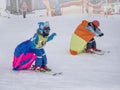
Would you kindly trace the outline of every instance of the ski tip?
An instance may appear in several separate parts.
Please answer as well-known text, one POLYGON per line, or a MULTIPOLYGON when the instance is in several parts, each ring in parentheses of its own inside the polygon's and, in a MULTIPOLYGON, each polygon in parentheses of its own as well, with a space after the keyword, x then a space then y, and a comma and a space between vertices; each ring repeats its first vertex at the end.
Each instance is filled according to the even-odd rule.
POLYGON ((60 73, 56 73, 52 74, 53 76, 62 75, 62 72, 58 72, 60 73))

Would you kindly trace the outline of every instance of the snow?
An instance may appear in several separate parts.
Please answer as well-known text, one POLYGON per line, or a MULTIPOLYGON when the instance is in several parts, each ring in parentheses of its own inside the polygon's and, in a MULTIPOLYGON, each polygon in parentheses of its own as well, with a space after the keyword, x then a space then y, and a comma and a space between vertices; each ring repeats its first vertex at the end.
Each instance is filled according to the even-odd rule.
POLYGON ((39 17, 40 12, 35 12, 35 14, 33 14, 27 15, 27 19, 23 19, 21 15, 17 16, 11 14, 11 18, 0 17, 0 72, 0 90, 120 90, 120 61, 119 57, 120 45, 119 47, 120 42, 119 38, 120 30, 119 31, 120 16, 116 15, 106 17, 102 16, 93 16, 91 17, 87 15, 74 14, 61 16, 51 17, 45 17, 43 12, 43 17, 39 17), (59 76, 53 76, 40 73, 38 73, 30 71, 13 71, 12 68, 12 63, 14 50, 17 45, 33 36, 38 27, 37 23, 40 21, 49 21, 50 23, 51 29, 51 33, 56 31, 57 35, 51 42, 48 42, 45 48, 48 60, 48 64, 47 66, 56 72, 63 72, 63 74, 59 76), (69 51, 70 41, 72 34, 80 22, 85 19, 91 21, 95 19, 99 20, 101 24, 101 29, 103 33, 104 31, 104 37, 95 37, 97 44, 98 48, 106 51, 110 51, 110 53, 106 53, 105 55, 100 55, 80 54, 76 56, 74 56, 70 55, 69 51))

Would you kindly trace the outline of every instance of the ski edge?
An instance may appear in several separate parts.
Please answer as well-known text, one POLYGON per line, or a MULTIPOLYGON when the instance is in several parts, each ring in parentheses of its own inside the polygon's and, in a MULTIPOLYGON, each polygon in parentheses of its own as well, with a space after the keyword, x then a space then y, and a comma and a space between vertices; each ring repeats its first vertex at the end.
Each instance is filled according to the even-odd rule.
POLYGON ((99 55, 103 55, 107 53, 110 53, 110 51, 103 51, 103 50, 99 52, 94 51, 94 53, 99 55))
POLYGON ((62 75, 64 73, 60 72, 48 71, 37 71, 29 69, 31 71, 37 72, 38 73, 50 75, 55 76, 62 75))
POLYGON ((62 72, 54 72, 50 71, 46 71, 44 72, 38 72, 40 73, 50 75, 55 76, 62 75, 62 72))

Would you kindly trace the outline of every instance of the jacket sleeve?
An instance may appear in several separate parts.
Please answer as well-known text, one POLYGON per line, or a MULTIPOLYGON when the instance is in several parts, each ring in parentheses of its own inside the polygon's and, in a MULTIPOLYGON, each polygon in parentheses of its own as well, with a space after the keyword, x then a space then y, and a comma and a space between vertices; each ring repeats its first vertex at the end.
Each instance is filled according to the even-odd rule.
POLYGON ((98 35, 98 37, 101 33, 102 35, 102 31, 98 28, 97 27, 96 32, 98 35))
POLYGON ((48 37, 47 42, 51 41, 54 37, 55 35, 56 37, 56 33, 53 33, 48 37))
POLYGON ((85 27, 88 29, 86 30, 88 30, 97 36, 100 36, 98 35, 102 32, 101 31, 97 29, 95 30, 90 26, 85 27))

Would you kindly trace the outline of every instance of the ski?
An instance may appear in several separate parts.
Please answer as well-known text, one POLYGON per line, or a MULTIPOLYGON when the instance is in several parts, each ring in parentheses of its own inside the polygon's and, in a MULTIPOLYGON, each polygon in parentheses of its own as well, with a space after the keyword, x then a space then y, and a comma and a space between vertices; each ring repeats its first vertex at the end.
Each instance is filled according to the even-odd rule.
POLYGON ((102 55, 104 55, 106 53, 110 53, 110 51, 104 51, 100 50, 102 51, 94 51, 93 54, 102 55))
POLYGON ((53 76, 57 76, 62 75, 62 72, 58 72, 46 71, 43 72, 39 71, 34 71, 42 74, 45 74, 53 76))
MULTIPOLYGON (((103 55, 107 53, 110 53, 110 51, 106 51, 100 50, 102 51, 94 51, 91 53, 86 53, 88 54, 94 54, 99 55, 103 55)), ((85 53, 87 52, 83 52, 85 53)))
POLYGON ((38 73, 50 75, 55 76, 62 75, 62 72, 58 72, 48 71, 37 71, 30 69, 28 70, 30 70, 38 73))
POLYGON ((106 53, 110 53, 110 51, 103 51, 103 50, 100 52, 106 53))
POLYGON ((93 54, 102 55, 104 55, 104 52, 99 51, 101 52, 93 51, 93 54))
POLYGON ((42 73, 54 76, 62 75, 62 72, 56 72, 48 71, 44 71, 46 72, 42 72, 42 73))

